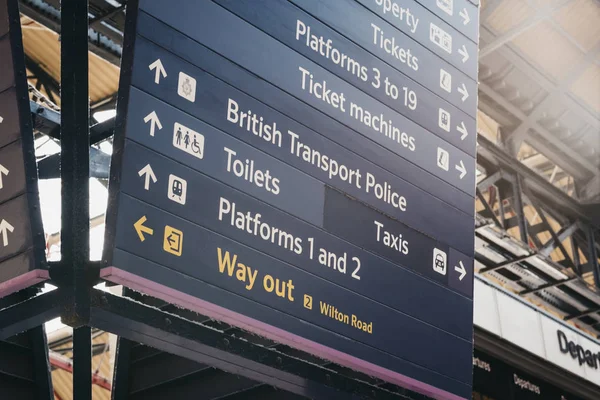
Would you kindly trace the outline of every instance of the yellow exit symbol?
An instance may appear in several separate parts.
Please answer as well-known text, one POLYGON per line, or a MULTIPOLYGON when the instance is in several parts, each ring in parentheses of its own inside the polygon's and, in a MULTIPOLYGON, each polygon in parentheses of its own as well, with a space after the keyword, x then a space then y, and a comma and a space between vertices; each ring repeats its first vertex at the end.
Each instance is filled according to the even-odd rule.
POLYGON ((177 256, 181 256, 182 252, 183 232, 177 229, 167 225, 165 226, 163 247, 164 251, 177 256))
POLYGON ((312 310, 312 306, 313 300, 312 296, 304 294, 304 307, 308 309, 312 310))

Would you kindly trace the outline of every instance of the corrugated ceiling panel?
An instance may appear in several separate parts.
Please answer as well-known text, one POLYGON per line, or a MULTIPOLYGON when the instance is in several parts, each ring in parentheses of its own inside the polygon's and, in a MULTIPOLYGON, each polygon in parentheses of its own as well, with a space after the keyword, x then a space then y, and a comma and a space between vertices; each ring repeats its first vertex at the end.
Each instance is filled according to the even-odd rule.
POLYGON ((577 0, 564 7, 553 15, 553 19, 586 50, 590 50, 595 46, 600 43, 600 3, 594 0, 577 0))
MULTIPOLYGON (((28 18, 22 17, 24 46, 27 54, 33 61, 37 63, 57 81, 60 82, 60 43, 58 39, 58 34, 48 29, 28 18)), ((111 64, 92 53, 89 53, 90 98, 92 103, 99 101, 113 94, 118 90, 119 68, 111 64)))
POLYGON ((564 77, 574 66, 579 63, 583 55, 579 50, 575 47, 561 34, 552 27, 550 23, 546 22, 542 22, 523 33, 513 40, 513 44, 528 56, 528 58, 557 81, 564 77))
POLYGON ((512 28, 520 24, 535 13, 535 10, 522 0, 503 0, 501 4, 497 8, 490 16, 486 22, 499 34, 503 33, 512 28))
POLYGON ((30 20, 23 27, 23 40, 25 49, 27 54, 33 61, 37 63, 56 80, 60 81, 60 47, 58 39, 58 35, 53 32, 30 20))
POLYGON ((586 103, 600 116, 600 66, 592 64, 574 83, 571 87, 571 92, 574 94, 586 103))
POLYGON ((119 74, 119 68, 103 60, 94 54, 89 53, 90 91, 90 96, 93 103, 114 94, 118 90, 119 74))

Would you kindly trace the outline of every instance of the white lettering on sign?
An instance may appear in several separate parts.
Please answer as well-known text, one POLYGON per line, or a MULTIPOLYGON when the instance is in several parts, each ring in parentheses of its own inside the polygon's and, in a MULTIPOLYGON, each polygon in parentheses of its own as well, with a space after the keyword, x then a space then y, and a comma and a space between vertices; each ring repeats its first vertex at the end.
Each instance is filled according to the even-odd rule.
POLYGON ((302 243, 302 239, 267 223, 263 221, 261 213, 254 213, 250 211, 239 211, 235 202, 233 202, 225 198, 221 197, 219 203, 218 220, 229 223, 229 225, 254 236, 300 255, 303 251, 302 243))
POLYGON ((473 365, 487 372, 491 372, 491 367, 489 363, 482 360, 476 357, 474 357, 473 360, 473 365))
MULTIPOLYGON (((416 151, 416 142, 415 138, 394 125, 392 119, 387 119, 383 113, 375 114, 354 102, 350 101, 349 115, 376 132, 382 134, 387 138, 401 145, 411 151, 416 151)), ((319 82, 315 81, 312 73, 303 67, 299 67, 301 74, 301 88, 321 100, 339 110, 346 113, 347 108, 345 107, 346 97, 343 92, 337 92, 327 88, 327 82, 323 80, 319 82)))
POLYGON ((372 191, 375 195, 376 198, 385 202, 402 211, 406 211, 407 201, 405 197, 397 193, 388 182, 384 181, 382 182, 378 182, 373 174, 367 172, 366 177, 366 192, 369 193, 372 191))
POLYGON ((366 82, 368 79, 368 69, 366 66, 362 66, 359 62, 335 48, 331 39, 325 40, 323 36, 319 36, 312 34, 312 28, 300 20, 297 20, 295 39, 299 41, 302 37, 305 45, 322 56, 330 60, 341 68, 347 71, 353 75, 366 82))
POLYGON ((411 13, 410 8, 405 8, 398 5, 397 3, 390 0, 374 0, 377 5, 382 7, 382 11, 384 15, 390 13, 395 17, 407 25, 411 33, 415 33, 419 22, 419 19, 415 17, 415 15, 411 13))
POLYGON ((228 99, 227 114, 227 120, 232 123, 237 125, 248 132, 270 143, 282 147, 282 133, 277 128, 277 122, 269 123, 265 122, 263 117, 257 115, 250 110, 244 112, 239 110, 239 105, 234 99, 228 99))
POLYGON ((524 390, 527 390, 537 394, 541 394, 541 390, 540 387, 532 383, 531 382, 519 377, 517 374, 513 374, 514 382, 517 386, 524 390))
POLYGON ((254 160, 247 159, 243 160, 236 158, 237 154, 234 150, 224 147, 224 150, 227 154, 227 172, 233 173, 236 177, 241 178, 255 185, 260 188, 264 188, 268 192, 278 195, 280 192, 280 180, 277 178, 272 176, 270 171, 268 169, 264 171, 257 168, 256 169, 254 160))
POLYGON ((382 49, 387 53, 415 71, 419 70, 418 59, 411 53, 410 49, 406 49, 396 44, 396 37, 394 36, 390 37, 386 36, 383 30, 378 26, 371 22, 371 26, 373 29, 373 44, 382 49))
POLYGON ((325 154, 323 154, 311 148, 300 140, 300 136, 289 129, 288 134, 290 137, 290 153, 308 163, 328 173, 329 179, 337 178, 344 182, 355 186, 360 189, 362 175, 359 169, 351 169, 325 154))
POLYGON ((374 220, 374 224, 377 226, 376 241, 382 243, 386 246, 395 250, 403 254, 403 255, 407 255, 409 251, 408 245, 409 247, 408 241, 404 240, 401 234, 394 233, 384 230, 384 224, 374 220))
POLYGON ((405 86, 395 84, 388 76, 382 75, 381 71, 376 67, 371 67, 372 75, 369 77, 369 69, 334 47, 333 42, 330 38, 325 38, 312 33, 313 29, 302 21, 297 19, 296 34, 296 40, 300 41, 302 38, 305 45, 322 56, 331 61, 342 69, 355 76, 363 82, 370 82, 371 86, 387 96, 413 111, 417 108, 417 96, 415 91, 405 86))

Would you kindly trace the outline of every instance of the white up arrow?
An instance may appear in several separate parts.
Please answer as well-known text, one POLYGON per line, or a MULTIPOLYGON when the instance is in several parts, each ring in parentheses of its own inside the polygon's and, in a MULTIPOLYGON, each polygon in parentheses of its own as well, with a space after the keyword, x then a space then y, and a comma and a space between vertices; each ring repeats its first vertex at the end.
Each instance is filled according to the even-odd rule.
POLYGON ((469 94, 466 87, 464 83, 462 83, 461 86, 458 87, 457 90, 461 95, 462 93, 462 97, 461 99, 463 103, 469 96, 469 94))
POLYGON ((0 165, 0 189, 4 188, 3 187, 3 182, 2 175, 8 175, 10 171, 1 164, 0 165))
POLYGON ((470 18, 468 13, 465 7, 460 11, 459 15, 463 18, 463 25, 466 25, 470 22, 470 18))
POLYGON ((462 60, 463 64, 464 63, 469 59, 469 55, 465 45, 463 44, 461 48, 458 49, 458 53, 463 57, 462 60))
POLYGON ((458 164, 454 167, 460 172, 461 172, 460 177, 461 181, 463 179, 467 172, 463 162, 461 159, 459 165, 458 164))
POLYGON ((144 122, 146 123, 150 122, 151 123, 150 128, 150 136, 154 136, 155 132, 155 128, 158 128, 158 130, 162 130, 162 126, 155 111, 153 111, 144 118, 144 122))
POLYGON ((464 122, 461 121, 461 124, 456 127, 457 130, 462 134, 461 136, 461 140, 463 140, 468 136, 468 132, 464 123, 464 122))
POLYGON ((3 219, 0 223, 0 231, 2 234, 3 241, 3 245, 5 248, 8 244, 8 232, 12 232, 14 231, 14 227, 9 223, 5 220, 3 219))
POLYGON ((165 79, 167 76, 167 74, 162 63, 160 59, 158 59, 148 66, 150 70, 155 70, 155 84, 159 84, 161 74, 165 79))
POLYGON ((138 175, 141 177, 145 175, 145 181, 144 186, 145 190, 149 190, 150 184, 150 180, 152 180, 154 184, 155 183, 157 182, 157 178, 152 169, 150 165, 151 164, 148 164, 144 167, 139 171, 138 170, 138 175))
POLYGON ((464 277, 465 277, 467 272, 462 261, 459 261, 460 268, 457 266, 454 267, 455 271, 460 273, 459 280, 462 281, 464 277))

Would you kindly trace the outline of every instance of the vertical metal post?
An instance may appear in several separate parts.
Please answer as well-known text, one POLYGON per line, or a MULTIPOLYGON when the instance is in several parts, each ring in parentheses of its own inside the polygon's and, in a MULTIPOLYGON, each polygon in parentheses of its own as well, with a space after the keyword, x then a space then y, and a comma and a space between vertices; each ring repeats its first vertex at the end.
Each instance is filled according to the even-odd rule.
POLYGON ((89 258, 89 110, 88 85, 88 0, 62 0, 61 5, 61 176, 62 189, 61 266, 66 286, 73 290, 74 299, 73 319, 87 321, 89 316, 88 270, 89 258))
POLYGON ((527 244, 529 243, 528 241, 527 224, 526 217, 524 211, 524 206, 522 196, 522 186, 521 177, 517 175, 512 183, 513 195, 514 202, 513 207, 517 215, 519 226, 521 241, 527 244))
POLYGON ((581 270, 581 262, 579 254, 579 246, 575 237, 575 233, 570 236, 570 240, 573 256, 573 260, 575 267, 575 271, 577 275, 581 276, 582 271, 581 270))
POLYGON ((73 390, 73 396, 74 400, 92 400, 92 349, 91 328, 87 325, 73 329, 73 390))
POLYGON ((595 236, 594 229, 591 225, 587 227, 586 236, 587 234, 589 252, 588 257, 588 262, 591 266, 593 273, 595 283, 596 287, 600 287, 600 266, 598 262, 598 255, 595 244, 595 236))
POLYGON ((75 400, 92 400, 91 359, 91 340, 90 329, 87 325, 90 311, 90 290, 93 278, 89 272, 89 117, 88 78, 88 0, 61 0, 61 180, 62 184, 61 269, 60 273, 65 289, 70 292, 70 302, 62 315, 68 324, 75 326, 73 334, 73 394, 75 400))

